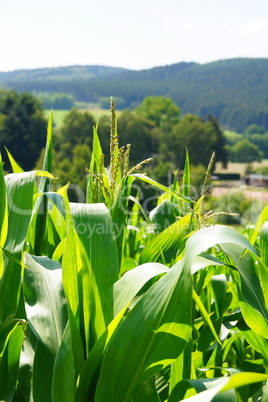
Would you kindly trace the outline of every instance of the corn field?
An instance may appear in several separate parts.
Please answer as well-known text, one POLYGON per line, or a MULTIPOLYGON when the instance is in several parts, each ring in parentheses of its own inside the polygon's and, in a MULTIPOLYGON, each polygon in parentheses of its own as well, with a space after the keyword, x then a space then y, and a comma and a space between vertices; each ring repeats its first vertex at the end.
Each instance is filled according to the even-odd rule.
POLYGON ((109 171, 105 168, 101 145, 94 129, 92 158, 87 169, 88 185, 85 203, 73 203, 68 200, 68 185, 53 192, 52 151, 53 146, 52 119, 50 115, 43 170, 26 172, 9 156, 14 173, 4 176, 0 160, 0 401, 69 402, 175 402, 183 400, 208 402, 213 401, 268 401, 268 207, 264 208, 256 223, 243 234, 231 227, 208 224, 213 212, 204 212, 204 195, 197 201, 192 200, 189 193, 190 177, 189 159, 187 155, 181 184, 176 179, 169 188, 136 171, 149 160, 145 160, 133 168, 129 167, 130 146, 119 147, 114 108, 112 104, 109 171), (162 191, 158 204, 148 215, 132 192, 133 184, 141 181, 162 191))

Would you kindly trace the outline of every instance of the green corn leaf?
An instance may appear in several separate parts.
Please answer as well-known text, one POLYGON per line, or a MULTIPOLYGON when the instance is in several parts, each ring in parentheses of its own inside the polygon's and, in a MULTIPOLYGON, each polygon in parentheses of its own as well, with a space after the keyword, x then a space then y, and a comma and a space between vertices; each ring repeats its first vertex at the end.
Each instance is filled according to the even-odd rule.
POLYGON ((222 248, 232 259, 235 263, 235 265, 239 271, 241 284, 237 283, 241 290, 241 296, 250 306, 254 308, 263 316, 266 321, 268 320, 268 314, 266 310, 264 297, 262 289, 259 278, 256 271, 255 264, 253 258, 247 253, 241 258, 241 248, 234 247, 234 245, 227 244, 222 246, 222 248))
POLYGON ((166 199, 150 212, 150 218, 151 222, 155 225, 154 232, 159 233, 163 231, 168 227, 177 221, 177 218, 180 214, 179 208, 177 204, 175 204, 171 203, 168 199, 166 199))
POLYGON ((243 317, 246 323, 253 331, 262 336, 266 339, 268 339, 268 323, 266 319, 253 307, 244 301, 241 295, 239 297, 239 305, 241 309, 243 317))
POLYGON ((221 345, 221 342, 216 331, 210 318, 201 300, 194 290, 193 291, 193 299, 197 305, 204 319, 208 325, 211 331, 217 342, 221 345))
POLYGON ((214 298, 215 302, 215 306, 217 317, 217 318, 221 318, 223 316, 225 303, 226 289, 226 276, 224 275, 214 275, 211 279, 211 284, 214 298))
POLYGON ((26 266, 20 258, 18 258, 16 254, 10 252, 6 249, 2 247, 1 249, 3 252, 3 253, 7 258, 9 260, 15 263, 16 263, 24 268, 28 268, 26 266))
POLYGON ((129 224, 133 226, 136 226, 138 222, 138 215, 139 209, 146 221, 147 221, 150 225, 151 221, 148 215, 141 204, 138 200, 138 199, 130 195, 129 198, 129 200, 133 201, 134 204, 133 205, 132 210, 130 214, 130 220, 129 224))
MULTIPOLYGON (((168 400, 170 402, 176 402, 179 400, 185 400, 193 402, 212 402, 217 394, 217 399, 219 394, 223 387, 228 381, 228 377, 223 377, 218 379, 192 380, 185 380, 180 382, 174 387, 170 396, 168 400), (189 396, 189 391, 193 391, 190 394, 194 396, 186 397, 189 396), (194 393, 199 392, 196 394, 194 393), (190 389, 193 388, 193 390, 190 389)), ((224 401, 237 402, 234 393, 228 395, 228 399, 219 399, 223 402, 224 401)))
POLYGON ((108 336, 108 328, 100 337, 94 345, 83 365, 79 374, 79 380, 76 385, 76 389, 74 398, 74 402, 86 402, 91 399, 94 399, 95 390, 96 386, 96 381, 94 381, 94 377, 95 373, 99 371, 102 360, 107 342, 108 336))
MULTIPOLYGON (((230 244, 234 247, 234 245, 244 248, 248 250, 252 253, 256 255, 256 251, 246 238, 234 229, 233 228, 221 225, 217 225, 213 226, 204 227, 189 237, 186 244, 185 254, 184 258, 187 262, 189 261, 193 262, 195 257, 201 253, 209 249, 217 244, 223 245, 230 244)), ((228 252, 230 251, 228 248, 228 252)))
POLYGON ((5 176, 8 204, 8 222, 9 230, 5 245, 5 248, 11 251, 19 253, 22 252, 31 218, 33 205, 34 184, 35 172, 24 172, 26 173, 10 174, 5 176))
POLYGON ((128 207, 129 199, 131 188, 134 178, 128 176, 123 178, 120 184, 121 187, 111 211, 111 216, 113 221, 114 227, 114 232, 116 237, 116 241, 118 254, 118 261, 120 267, 122 257, 122 253, 124 246, 124 242, 127 223, 128 213, 128 207))
POLYGON ((121 262, 120 274, 122 275, 128 271, 132 270, 132 269, 137 267, 138 265, 136 261, 132 258, 128 257, 124 258, 123 258, 121 262))
POLYGON ((33 198, 35 191, 35 177, 47 177, 54 178, 48 172, 36 171, 26 172, 14 174, 10 174, 5 177, 7 198, 8 202, 8 224, 9 230, 5 244, 5 248, 16 253, 20 253, 23 249, 27 233, 33 210, 33 198))
POLYGON ((108 210, 104 204, 77 204, 71 203, 71 207, 75 228, 89 261, 88 269, 90 280, 94 281, 94 286, 96 309, 96 318, 99 322, 99 328, 100 334, 106 329, 101 322, 108 324, 107 317, 107 309, 112 300, 109 300, 109 291, 112 286, 119 278, 119 270, 116 244, 112 221, 108 210))
POLYGON ((60 194, 52 192, 46 192, 41 195, 45 195, 48 200, 51 204, 55 206, 57 211, 61 214, 63 218, 66 218, 65 208, 64 199, 60 194))
POLYGON ((149 379, 140 384, 133 390, 132 395, 132 401, 135 402, 161 402, 160 398, 157 392, 154 379, 153 378, 149 378, 149 379))
POLYGON ((64 333, 61 344, 56 357, 53 370, 52 389, 52 398, 53 402, 69 401, 73 401, 75 388, 79 373, 84 363, 84 349, 81 337, 74 317, 71 311, 69 309, 69 320, 64 333))
MULTIPOLYGON (((57 192, 58 197, 52 196, 54 197, 53 201, 50 197, 48 198, 51 202, 52 206, 49 210, 49 216, 51 220, 52 224, 54 228, 57 232, 59 239, 64 240, 62 239, 66 237, 66 219, 65 200, 63 196, 65 191, 64 188, 60 188, 57 192)), ((53 194, 55 193, 51 193, 49 194, 53 194)))
POLYGON ((50 114, 48 121, 47 130, 47 135, 45 152, 43 164, 43 170, 51 173, 52 171, 53 143, 53 111, 51 111, 50 114))
POLYGON ((105 349, 121 321, 125 311, 130 301, 147 281, 154 277, 162 274, 169 270, 161 264, 154 263, 152 264, 146 264, 136 268, 136 272, 127 273, 127 277, 123 276, 113 287, 113 293, 115 301, 114 310, 113 308, 114 314, 118 313, 109 325, 107 329, 96 342, 84 364, 79 375, 79 380, 75 395, 75 402, 87 401, 89 397, 91 388, 93 388, 95 393, 94 375, 97 370, 99 370, 104 354, 105 349))
POLYGON ((251 372, 238 372, 228 377, 206 379, 182 381, 177 387, 169 399, 169 402, 174 402, 183 399, 183 391, 186 391, 190 387, 194 388, 197 394, 185 400, 193 402, 208 402, 216 400, 220 402, 237 402, 241 400, 236 397, 235 389, 249 385, 267 380, 268 376, 267 374, 263 374, 251 372))
POLYGON ((267 221, 268 217, 268 205, 266 205, 260 214, 255 225, 251 235, 250 238, 250 243, 254 245, 259 234, 264 223, 267 221))
POLYGON ((268 268, 268 221, 266 221, 262 227, 260 233, 260 254, 263 262, 268 268))
POLYGON ((19 390, 23 396, 19 396, 18 400, 27 401, 31 401, 32 391, 32 379, 33 367, 35 351, 37 343, 37 340, 28 324, 27 326, 23 343, 20 357, 19 372, 18 380, 17 391, 19 390))
POLYGON ((12 402, 14 394, 18 376, 19 364, 21 350, 24 337, 24 331, 22 325, 17 325, 12 332, 9 339, 2 358, 0 361, 0 399, 6 402, 12 402))
POLYGON ((66 235, 66 216, 64 199, 61 194, 53 192, 46 192, 44 193, 36 193, 34 197, 36 201, 34 209, 34 215, 32 219, 30 229, 28 235, 28 240, 31 244, 32 250, 35 250, 35 254, 39 255, 43 254, 47 255, 52 254, 55 248, 58 244, 66 235), (43 230, 46 231, 46 236, 43 230))
POLYGON ((63 293, 62 282, 62 271, 59 263, 46 257, 37 257, 25 253, 24 260, 28 268, 24 273, 24 291, 26 315, 31 328, 37 337, 38 341, 35 351, 33 367, 33 395, 34 401, 40 402, 51 401, 51 396, 53 372, 53 368, 56 356, 60 347, 67 322, 67 313, 65 297, 63 293))
POLYGON ((33 367, 32 380, 32 393, 34 402, 52 402, 52 383, 53 369, 55 360, 55 356, 51 350, 43 343, 39 340, 35 348, 33 367))
POLYGON ((179 201, 182 201, 190 203, 194 203, 194 201, 189 198, 184 196, 184 195, 178 193, 172 189, 165 186, 159 183, 145 175, 141 174, 133 174, 130 176, 132 176, 141 180, 155 187, 172 196, 179 201))
POLYGON ((69 202, 67 196, 67 187, 64 196, 65 201, 66 217, 66 239, 62 242, 61 246, 63 254, 62 265, 62 276, 64 289, 65 293, 68 303, 73 315, 77 321, 78 328, 80 324, 79 307, 78 275, 79 271, 82 269, 81 248, 79 240, 70 211, 69 202), (71 243, 72 247, 69 246, 71 243))
POLYGON ((113 312, 110 316, 114 317, 119 314, 122 309, 127 307, 131 301, 141 289, 148 281, 156 276, 163 274, 170 270, 162 264, 154 263, 148 263, 139 266, 126 273, 126 274, 115 283, 111 291, 112 291, 114 303, 113 304, 113 312))
MULTIPOLYGON (((42 255, 44 244, 45 238, 46 222, 48 205, 48 201, 45 196, 41 196, 36 202, 36 209, 35 226, 34 237, 32 246, 34 250, 36 255, 42 255)), ((53 113, 51 112, 48 122, 47 131, 47 136, 45 152, 43 164, 43 170, 51 173, 52 171, 53 140, 53 132, 52 128, 53 124, 53 113)), ((44 193, 49 191, 50 179, 46 177, 42 177, 39 184, 38 188, 40 193, 44 193)))
POLYGON ((223 386, 222 391, 228 391, 229 389, 242 387, 243 386, 260 382, 264 382, 264 381, 268 380, 268 374, 255 373, 247 372, 240 372, 229 377, 229 381, 223 386))
POLYGON ((264 303, 267 313, 268 311, 268 267, 263 262, 263 258, 259 258, 257 261, 256 266, 256 273, 259 278, 263 294, 264 298, 264 303))
POLYGON ((51 192, 44 193, 47 198, 49 202, 48 206, 47 227, 47 246, 46 253, 49 257, 56 255, 56 251, 59 245, 59 253, 58 257, 52 257, 52 259, 60 260, 65 249, 60 250, 61 246, 60 245, 62 241, 66 238, 66 221, 67 223, 66 214, 66 204, 68 184, 65 186, 60 188, 57 193, 51 192))
POLYGON ((257 333, 249 329, 243 330, 242 328, 242 333, 245 338, 250 345, 265 358, 267 358, 268 354, 268 339, 266 339, 257 333))
POLYGON ((268 222, 265 222, 260 232, 260 259, 257 266, 258 272, 259 277, 263 292, 266 305, 266 309, 268 312, 268 222))
POLYGON ((262 402, 268 402, 268 381, 266 381, 266 383, 263 389, 262 402))
POLYGON ((113 337, 107 349, 103 362, 101 374, 96 393, 96 402, 104 401, 106 393, 106 400, 127 400, 136 386, 153 375, 163 367, 174 361, 182 351, 189 339, 191 332, 191 275, 182 265, 174 269, 170 270, 165 276, 157 281, 145 294, 127 316, 113 337), (131 360, 123 357, 131 354, 131 360))
MULTIPOLYGON (((3 172, 2 158, 0 153, 0 246, 4 246, 7 235, 8 227, 8 213, 7 206, 6 189, 4 177, 3 172)), ((1 273, 0 276, 1 278, 1 273)))
POLYGON ((57 246, 54 251, 52 257, 53 260, 60 261, 62 259, 64 252, 64 251, 66 248, 66 237, 64 237, 57 246))
POLYGON ((208 266, 229 266, 229 265, 219 260, 211 255, 205 254, 201 255, 203 256, 197 256, 194 260, 192 265, 191 270, 192 275, 199 271, 200 270, 208 266))
POLYGON ((13 317, 17 310, 19 302, 21 290, 21 266, 11 258, 6 260, 3 274, 0 283, 0 322, 3 322, 13 317))
POLYGON ((161 260, 161 257, 164 256, 165 261, 170 262, 172 258, 175 258, 179 250, 185 239, 185 236, 190 232, 191 228, 191 221, 192 215, 188 213, 186 216, 178 220, 162 232, 155 237, 153 239, 143 250, 140 255, 139 262, 141 264, 148 262, 152 262, 161 260))
POLYGON ((8 320, 0 324, 0 359, 2 358, 5 348, 13 332, 19 324, 20 322, 17 320, 8 320))
MULTIPOLYGON (((107 172, 104 167, 103 154, 99 138, 97 132, 97 128, 93 126, 93 140, 91 160, 90 162, 89 171, 96 176, 102 181, 104 187, 109 190, 109 181, 107 172)), ((89 203, 103 202, 105 201, 108 206, 110 201, 104 189, 101 188, 101 184, 93 176, 89 175, 88 178, 86 198, 86 202, 89 203)))
POLYGON ((95 174, 100 174, 101 171, 103 166, 102 165, 102 156, 103 154, 100 141, 97 133, 97 129, 95 126, 93 129, 93 141, 92 152, 92 156, 90 164, 90 171, 95 174))
POLYGON ((38 338, 51 352, 56 357, 67 322, 67 315, 66 304, 62 286, 62 273, 60 264, 58 262, 51 260, 46 257, 37 257, 25 253, 24 260, 28 268, 24 273, 24 290, 26 314, 31 327, 38 338))
POLYGON ((193 343, 191 339, 190 339, 185 349, 184 350, 176 360, 175 362, 171 364, 170 376, 169 389, 169 395, 172 395, 172 391, 174 387, 175 387, 177 383, 184 379, 191 378, 195 378, 195 373, 192 367, 192 363, 193 343))
MULTIPOLYGON (((244 237, 233 230, 232 236, 230 236, 230 241, 225 241, 221 247, 226 253, 235 262, 235 266, 238 270, 240 275, 238 281, 238 285, 241 290, 240 304, 243 305, 243 310, 251 310, 250 306, 257 311, 252 311, 249 315, 244 317, 248 324, 253 330, 252 325, 254 325, 254 319, 259 319, 261 334, 267 325, 267 314, 264 295, 259 278, 256 272, 254 261, 249 254, 246 254, 242 257, 244 247, 252 253, 256 255, 256 251, 244 237), (236 243, 234 241, 238 240, 238 236, 242 242, 236 243), (248 309, 243 302, 243 300, 249 305, 248 309), (263 319, 258 316, 263 315, 263 319), (233 244, 230 244, 232 240, 233 244)), ((227 229, 231 230, 233 229, 229 228, 227 229)))
MULTIPOLYGON (((33 171, 14 174, 10 174, 5 177, 7 198, 8 202, 8 231, 4 247, 6 255, 9 252, 16 259, 21 260, 21 254, 24 248, 30 222, 32 216, 33 204, 33 197, 35 190, 34 184, 36 175, 47 175, 47 172, 33 171)), ((13 260, 8 259, 5 265, 1 282, 0 283, 0 320, 4 321, 16 312, 20 295, 21 279, 21 266, 13 260)))
POLYGON ((9 160, 13 173, 21 173, 25 171, 21 168, 21 167, 15 160, 12 155, 5 146, 5 149, 7 153, 9 160))
POLYGON ((254 252, 256 251, 243 236, 230 228, 222 226, 213 226, 194 233, 187 241, 184 256, 166 275, 155 283, 137 303, 127 316, 114 335, 108 347, 103 361, 101 373, 96 394, 96 402, 100 402, 106 399, 123 401, 128 399, 132 391, 137 385, 157 372, 162 368, 176 360, 187 344, 191 333, 192 290, 190 269, 195 256, 217 244, 226 243, 233 243, 254 252), (123 358, 131 353, 132 360, 123 358))
MULTIPOLYGON (((246 254, 241 259, 241 254, 243 254, 243 249, 248 249, 251 253, 256 255, 256 251, 247 239, 233 229, 226 227, 215 226, 210 228, 206 228, 199 232, 205 234, 202 239, 197 233, 190 237, 187 246, 191 243, 193 248, 202 247, 203 239, 207 241, 207 246, 209 247, 210 238, 213 243, 213 235, 217 236, 220 231, 221 233, 221 247, 232 259, 235 263, 240 275, 240 281, 237 286, 241 287, 240 301, 240 305, 245 320, 250 327, 251 328, 261 335, 267 334, 268 325, 267 320, 267 314, 265 306, 265 302, 263 293, 258 276, 256 273, 254 266, 254 262, 250 255, 246 254), (193 240, 198 236, 196 240, 196 245, 193 244, 193 240), (224 235, 229 233, 229 237, 224 235)), ((187 258, 187 253, 185 253, 185 258, 187 258)))
POLYGON ((57 356, 56 356, 53 373, 52 392, 52 398, 53 402, 73 402, 73 398, 75 387, 75 374, 74 363, 71 345, 71 335, 69 325, 67 325, 63 337, 57 356))
MULTIPOLYGON (((68 304, 70 327, 75 371, 77 376, 82 364, 81 359, 81 338, 85 341, 86 354, 89 352, 90 346, 94 340, 91 330, 91 316, 94 303, 94 295, 92 287, 92 283, 88 280, 89 266, 89 262, 78 235, 75 227, 75 223, 71 214, 70 207, 67 195, 67 185, 60 190, 65 202, 66 224, 66 236, 61 242, 53 254, 53 258, 60 258, 62 255, 62 275, 64 290, 68 304), (76 349, 73 346, 74 342, 77 344, 76 349)), ((83 349, 82 355, 85 353, 83 349)))
POLYGON ((190 177, 190 167, 189 154, 187 149, 186 147, 185 162, 183 174, 183 195, 188 198, 190 197, 191 180, 190 177))
MULTIPOLYGON (((0 247, 3 247, 5 243, 7 235, 8 229, 8 213, 7 204, 6 189, 3 171, 2 158, 0 153, 0 247)), ((4 262, 3 257, 2 250, 0 250, 0 278, 1 278, 4 268, 4 262)))

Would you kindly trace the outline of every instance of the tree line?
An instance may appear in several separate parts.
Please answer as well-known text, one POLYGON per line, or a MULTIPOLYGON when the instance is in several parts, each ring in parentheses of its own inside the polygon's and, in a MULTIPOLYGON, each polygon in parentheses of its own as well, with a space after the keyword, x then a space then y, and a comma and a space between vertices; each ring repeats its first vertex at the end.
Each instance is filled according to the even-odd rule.
POLYGON ((224 128, 234 130, 240 133, 244 132, 247 126, 255 123, 268 129, 268 105, 267 101, 268 79, 268 59, 245 59, 241 58, 219 61, 202 65, 195 63, 182 63, 140 71, 132 71, 116 69, 105 70, 102 66, 95 66, 91 74, 85 70, 86 66, 77 66, 71 70, 68 66, 65 75, 62 67, 56 75, 55 69, 42 74, 31 76, 31 72, 4 82, 7 87, 20 91, 62 93, 67 93, 71 95, 78 101, 98 103, 112 94, 121 99, 125 108, 135 109, 148 95, 169 97, 181 108, 184 114, 190 113, 205 118, 209 114, 213 114, 224 128))
MULTIPOLYGON (((131 143, 131 162, 133 166, 142 160, 152 157, 153 161, 146 169, 151 176, 158 180, 163 179, 163 183, 168 181, 168 172, 184 167, 185 148, 187 147, 191 156, 191 163, 205 174, 212 152, 216 151, 216 161, 220 161, 226 165, 228 156, 225 145, 225 137, 216 119, 210 115, 206 119, 190 114, 182 116, 180 108, 169 98, 161 97, 147 97, 134 111, 128 110, 121 111, 117 121, 117 128, 121 146, 131 143)), ((20 94, 13 91, 2 91, 0 98, 0 114, 1 134, 0 141, 1 153, 5 145, 23 169, 28 170, 41 167, 42 155, 42 149, 45 145, 46 129, 46 123, 40 102, 32 94, 20 94)), ((96 122, 92 114, 88 111, 83 112, 73 108, 66 116, 62 127, 55 131, 54 175, 59 178, 60 183, 64 184, 70 181, 84 189, 86 184, 86 178, 85 167, 88 165, 92 149, 93 126, 97 126, 98 132, 106 159, 106 165, 108 161, 110 133, 110 124, 109 117, 104 115, 96 122)), ((9 170, 7 160, 4 169, 9 170)))

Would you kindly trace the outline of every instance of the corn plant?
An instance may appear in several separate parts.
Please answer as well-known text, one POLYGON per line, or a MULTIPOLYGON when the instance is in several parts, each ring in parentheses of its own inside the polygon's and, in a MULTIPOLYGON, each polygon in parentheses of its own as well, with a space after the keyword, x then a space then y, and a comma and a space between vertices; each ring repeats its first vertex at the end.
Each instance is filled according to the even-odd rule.
POLYGON ((264 208, 248 239, 231 227, 207 224, 207 219, 211 214, 203 214, 203 197, 195 202, 189 198, 190 173, 188 155, 185 164, 181 192, 177 179, 169 189, 143 174, 136 173, 128 165, 130 147, 119 148, 114 108, 112 103, 110 169, 106 170, 97 131, 94 131, 92 159, 88 171, 88 191, 86 204, 69 203, 66 185, 57 192, 50 192, 49 182, 54 180, 51 170, 52 146, 52 117, 49 121, 44 171, 25 172, 13 161, 14 173, 3 177, 2 162, 0 168, 0 398, 5 401, 102 402, 178 401, 187 399, 194 401, 266 401, 268 396, 268 336, 267 227, 268 207, 264 208), (134 180, 142 180, 161 189, 163 193, 156 208, 148 216, 131 193, 131 185, 134 180), (143 219, 137 213, 141 208, 143 219))

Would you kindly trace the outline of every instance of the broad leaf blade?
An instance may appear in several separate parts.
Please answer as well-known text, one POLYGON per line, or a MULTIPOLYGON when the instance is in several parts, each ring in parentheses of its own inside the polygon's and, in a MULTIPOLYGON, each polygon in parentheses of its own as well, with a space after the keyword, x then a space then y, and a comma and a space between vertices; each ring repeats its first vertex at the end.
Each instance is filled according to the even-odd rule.
POLYGON ((46 257, 36 257, 25 253, 25 263, 29 269, 25 269, 24 278, 24 285, 25 305, 27 317, 33 330, 42 343, 44 343, 55 357, 59 348, 67 321, 67 314, 65 298, 62 286, 62 273, 60 264, 58 262, 51 260, 46 257))
POLYGON ((18 325, 14 330, 11 335, 6 348, 3 356, 0 362, 0 399, 8 402, 12 402, 14 393, 17 381, 19 366, 19 362, 22 344, 24 336, 24 331, 22 325, 18 325))
POLYGON ((191 305, 192 293, 190 272, 181 265, 169 272, 149 289, 127 316, 125 320, 114 335, 107 349, 104 359, 100 378, 97 389, 96 402, 103 401, 106 394, 106 400, 127 400, 135 387, 165 366, 175 360, 183 350, 191 334, 191 305), (125 359, 127 355, 132 355, 131 359, 125 359))
POLYGON ((21 167, 16 161, 13 157, 11 153, 9 152, 7 148, 4 149, 6 150, 9 160, 13 173, 20 173, 25 171, 21 168, 21 167))
POLYGON ((109 291, 112 286, 119 278, 119 270, 116 244, 112 221, 108 210, 104 204, 70 204, 76 230, 83 246, 90 263, 88 267, 89 272, 89 276, 94 282, 95 302, 99 299, 100 305, 96 304, 96 318, 99 322, 99 328, 100 334, 106 329, 101 325, 102 316, 107 326, 107 313, 108 305, 112 302, 109 298, 109 291))
POLYGON ((162 232, 155 237, 153 239, 143 250, 140 255, 139 263, 142 264, 149 262, 159 261, 163 257, 166 262, 170 262, 172 258, 175 258, 183 243, 187 234, 190 232, 192 215, 188 213, 187 215, 171 225, 162 232))
POLYGON ((74 363, 71 345, 71 335, 69 325, 67 325, 55 362, 54 367, 53 373, 52 392, 52 398, 53 402, 73 402, 73 398, 75 386, 75 374, 74 363))
POLYGON ((126 308, 131 301, 146 283, 151 279, 157 276, 168 272, 170 270, 162 264, 154 263, 148 263, 139 266, 124 274, 124 276, 117 281, 114 285, 112 289, 113 297, 113 313, 111 314, 114 318, 124 308, 126 308))
POLYGON ((184 196, 185 195, 180 194, 172 189, 165 186, 159 183, 145 175, 141 174, 132 174, 131 176, 138 178, 141 180, 158 188, 164 192, 172 196, 179 201, 185 201, 183 202, 193 203, 194 201, 189 198, 184 196))

